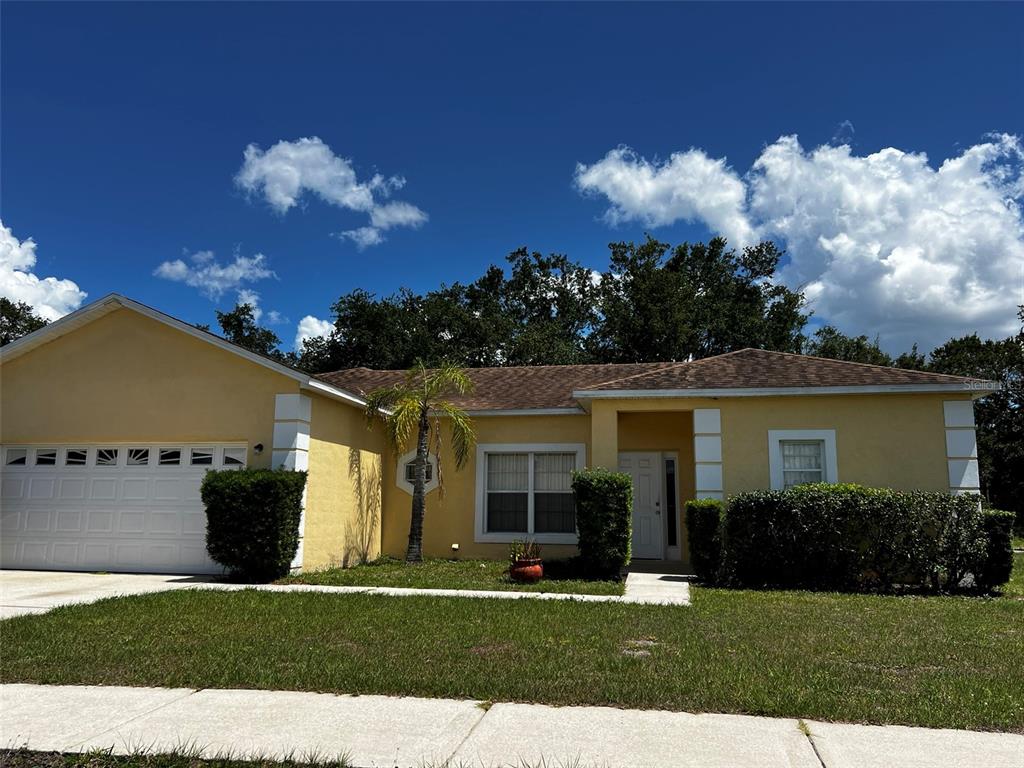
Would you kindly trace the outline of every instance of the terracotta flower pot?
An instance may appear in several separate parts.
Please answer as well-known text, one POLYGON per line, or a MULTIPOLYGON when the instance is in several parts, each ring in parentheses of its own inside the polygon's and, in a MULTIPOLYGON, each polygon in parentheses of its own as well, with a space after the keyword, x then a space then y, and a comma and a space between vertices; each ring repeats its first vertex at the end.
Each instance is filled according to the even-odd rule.
POLYGON ((509 572, 510 578, 514 581, 522 583, 537 583, 543 576, 543 567, 541 558, 533 558, 514 561, 510 566, 509 572))

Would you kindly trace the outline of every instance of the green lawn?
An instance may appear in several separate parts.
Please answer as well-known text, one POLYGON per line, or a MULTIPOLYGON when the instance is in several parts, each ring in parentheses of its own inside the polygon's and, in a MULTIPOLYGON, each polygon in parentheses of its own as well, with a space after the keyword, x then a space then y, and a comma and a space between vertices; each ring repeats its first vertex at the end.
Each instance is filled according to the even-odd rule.
POLYGON ((295 583, 340 586, 370 586, 436 589, 505 590, 589 594, 622 595, 624 587, 622 582, 585 580, 574 578, 566 561, 545 564, 545 577, 541 582, 529 585, 512 582, 507 575, 508 564, 502 561, 429 559, 420 564, 410 565, 388 557, 373 562, 349 568, 336 568, 286 577, 277 583, 295 583))
POLYGON ((4 682, 254 688, 388 694, 720 712, 1024 732, 1024 600, 947 597, 898 597, 796 592, 752 592, 694 588, 693 607, 527 600, 510 601, 438 597, 396 597, 358 594, 180 591, 113 599, 0 622, 0 677, 4 682))
POLYGON ((1024 552, 1019 552, 1014 554, 1014 565, 1010 581, 1003 587, 1003 594, 1007 597, 1024 600, 1024 552))

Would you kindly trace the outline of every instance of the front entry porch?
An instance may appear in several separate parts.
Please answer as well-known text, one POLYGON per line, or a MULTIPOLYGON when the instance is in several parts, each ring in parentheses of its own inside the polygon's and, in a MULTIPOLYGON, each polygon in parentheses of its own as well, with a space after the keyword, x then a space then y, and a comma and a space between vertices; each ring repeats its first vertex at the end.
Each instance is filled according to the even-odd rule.
POLYGON ((594 465, 612 467, 631 476, 633 481, 633 522, 632 555, 635 570, 650 565, 656 573, 687 572, 689 567, 685 512, 686 501, 698 498, 721 498, 723 494, 720 419, 718 409, 661 410, 641 401, 627 404, 620 401, 616 404, 594 402, 592 416, 594 465))

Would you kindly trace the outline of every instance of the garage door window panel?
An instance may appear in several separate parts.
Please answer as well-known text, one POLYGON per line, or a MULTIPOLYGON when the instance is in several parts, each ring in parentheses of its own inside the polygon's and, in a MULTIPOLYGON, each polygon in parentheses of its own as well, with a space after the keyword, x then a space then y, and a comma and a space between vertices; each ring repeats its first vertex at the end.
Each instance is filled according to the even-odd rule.
POLYGON ((224 448, 223 455, 222 465, 227 468, 240 468, 246 466, 246 458, 247 450, 244 448, 224 448))
POLYGON ((182 452, 180 448, 161 448, 159 451, 159 466, 176 466, 180 465, 182 452))
POLYGON ((213 466, 214 451, 211 449, 203 448, 201 449, 191 449, 191 455, 190 462, 192 466, 213 466))
POLYGON ((27 449, 15 448, 11 448, 6 450, 5 461, 5 466, 25 466, 27 463, 27 459, 28 453, 27 449))
POLYGON ((148 466, 150 458, 150 449, 146 448, 129 448, 127 455, 127 465, 131 467, 148 466))
POLYGON ((66 450, 65 459, 65 466, 86 466, 88 462, 88 449, 82 448, 70 448, 66 450))
POLYGON ((120 451, 116 448, 98 448, 96 455, 96 466, 117 466, 120 451))
POLYGON ((58 452, 56 449, 42 448, 35 451, 35 466, 55 466, 57 463, 57 458, 58 452))

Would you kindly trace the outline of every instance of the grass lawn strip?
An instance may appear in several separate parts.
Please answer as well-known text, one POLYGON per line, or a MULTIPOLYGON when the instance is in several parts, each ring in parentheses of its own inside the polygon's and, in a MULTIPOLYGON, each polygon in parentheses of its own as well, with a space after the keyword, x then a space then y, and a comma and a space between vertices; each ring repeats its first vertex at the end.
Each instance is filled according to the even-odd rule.
POLYGON ((733 713, 812 719, 1024 732, 1024 600, 946 597, 900 597, 695 589, 692 608, 624 604, 309 593, 179 591, 106 600, 3 621, 0 678, 5 682, 273 689, 416 696, 733 713))
POLYGON ((575 579, 563 573, 567 569, 560 563, 546 564, 546 578, 535 584, 519 584, 508 579, 508 564, 500 561, 427 559, 422 564, 409 565, 391 558, 382 558, 376 561, 348 568, 336 568, 293 575, 279 580, 277 584, 306 584, 330 586, 364 586, 410 588, 542 592, 602 595, 622 595, 624 590, 623 582, 575 579))
POLYGON ((1024 552, 1014 554, 1014 566, 1012 571, 1010 580, 1003 588, 1003 594, 1005 597, 1012 598, 1019 600, 1024 600, 1024 552))

